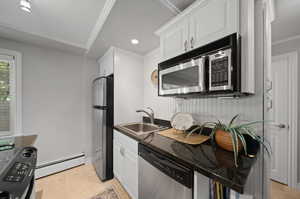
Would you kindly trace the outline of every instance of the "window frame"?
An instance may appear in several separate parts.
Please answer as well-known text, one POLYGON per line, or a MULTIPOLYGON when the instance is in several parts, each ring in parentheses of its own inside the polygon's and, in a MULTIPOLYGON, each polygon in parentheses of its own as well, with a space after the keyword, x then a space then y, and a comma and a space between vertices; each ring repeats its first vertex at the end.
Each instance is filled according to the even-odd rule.
POLYGON ((10 84, 13 84, 9 87, 13 89, 9 91, 11 95, 12 96, 10 104, 10 130, 8 131, 4 131, 0 132, 0 137, 7 136, 18 135, 22 135, 22 54, 19 52, 0 48, 0 55, 13 57, 13 67, 11 72, 10 73, 10 84))

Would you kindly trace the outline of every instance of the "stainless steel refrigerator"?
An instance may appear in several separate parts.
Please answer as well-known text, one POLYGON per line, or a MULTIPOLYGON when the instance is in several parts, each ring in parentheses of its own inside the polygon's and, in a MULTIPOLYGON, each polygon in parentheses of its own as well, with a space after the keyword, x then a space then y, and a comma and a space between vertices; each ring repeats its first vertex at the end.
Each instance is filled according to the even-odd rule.
POLYGON ((114 112, 113 108, 114 102, 113 103, 114 84, 113 86, 114 80, 113 75, 96 78, 93 82, 93 134, 92 149, 93 153, 92 161, 95 168, 97 174, 101 181, 105 181, 113 178, 113 123, 113 112, 114 112))

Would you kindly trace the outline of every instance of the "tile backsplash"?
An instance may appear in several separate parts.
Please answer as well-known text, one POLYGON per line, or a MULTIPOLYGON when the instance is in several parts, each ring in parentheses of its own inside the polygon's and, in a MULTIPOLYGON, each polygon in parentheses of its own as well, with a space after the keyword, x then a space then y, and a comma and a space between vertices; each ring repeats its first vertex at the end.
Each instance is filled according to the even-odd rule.
POLYGON ((194 99, 174 99, 175 103, 175 109, 174 107, 175 112, 187 112, 197 114, 200 116, 202 122, 214 120, 220 120, 225 122, 229 120, 234 116, 238 114, 240 115, 240 120, 249 121, 258 120, 262 120, 262 100, 258 97, 252 96, 254 97, 236 98, 227 99, 221 98, 194 99))

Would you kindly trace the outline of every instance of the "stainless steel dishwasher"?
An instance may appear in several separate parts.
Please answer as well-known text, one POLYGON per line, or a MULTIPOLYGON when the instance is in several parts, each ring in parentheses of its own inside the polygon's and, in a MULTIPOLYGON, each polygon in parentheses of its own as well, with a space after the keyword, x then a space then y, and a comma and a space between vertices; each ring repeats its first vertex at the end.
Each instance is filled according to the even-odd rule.
POLYGON ((139 144, 139 199, 193 199, 193 170, 171 160, 165 156, 161 154, 142 144, 139 144))

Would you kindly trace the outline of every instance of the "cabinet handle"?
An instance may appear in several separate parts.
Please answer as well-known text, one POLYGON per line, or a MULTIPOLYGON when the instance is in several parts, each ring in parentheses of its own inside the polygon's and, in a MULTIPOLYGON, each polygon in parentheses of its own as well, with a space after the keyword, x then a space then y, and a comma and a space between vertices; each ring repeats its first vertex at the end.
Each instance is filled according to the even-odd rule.
POLYGON ((194 38, 192 37, 190 41, 191 47, 192 50, 194 47, 194 38))
POLYGON ((122 146, 120 149, 120 153, 123 157, 125 153, 125 151, 123 147, 122 146))
POLYGON ((188 47, 188 41, 186 39, 184 43, 184 47, 185 53, 187 51, 188 47))

